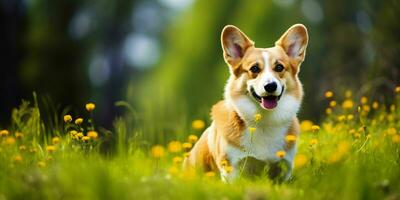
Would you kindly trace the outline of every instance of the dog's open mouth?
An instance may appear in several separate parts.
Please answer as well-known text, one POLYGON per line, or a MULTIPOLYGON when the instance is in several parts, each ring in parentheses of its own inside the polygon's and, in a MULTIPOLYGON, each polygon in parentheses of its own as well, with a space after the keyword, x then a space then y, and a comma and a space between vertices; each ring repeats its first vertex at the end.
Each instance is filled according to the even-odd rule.
POLYGON ((278 101, 279 101, 281 96, 282 96, 284 89, 284 87, 282 87, 282 90, 280 95, 278 96, 273 95, 269 95, 262 97, 258 95, 255 91, 253 87, 251 87, 251 93, 253 97, 257 100, 264 109, 273 109, 278 105, 278 101))

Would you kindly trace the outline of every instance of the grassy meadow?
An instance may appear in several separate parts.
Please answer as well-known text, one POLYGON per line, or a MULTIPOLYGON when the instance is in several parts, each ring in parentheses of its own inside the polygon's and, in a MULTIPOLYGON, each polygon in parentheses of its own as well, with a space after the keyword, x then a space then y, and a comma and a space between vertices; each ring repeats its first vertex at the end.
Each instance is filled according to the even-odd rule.
MULTIPOLYGON (((330 90, 325 93, 326 115, 319 124, 303 119, 301 123, 302 134, 297 138, 286 138, 298 144, 298 153, 295 159, 295 166, 292 178, 286 182, 276 184, 264 177, 247 178, 243 177, 232 183, 223 183, 215 172, 198 173, 181 171, 181 165, 183 158, 209 123, 209 119, 193 116, 183 116, 185 123, 174 124, 182 133, 160 137, 145 134, 147 129, 158 130, 162 124, 140 119, 140 113, 135 113, 126 102, 116 103, 127 110, 128 115, 115 119, 113 130, 106 130, 94 122, 92 116, 96 111, 96 106, 93 102, 82 106, 80 114, 73 114, 66 111, 62 113, 52 113, 47 109, 42 107, 35 96, 31 102, 24 101, 19 107, 14 109, 11 115, 11 124, 7 127, 0 127, 0 199, 400 199, 400 86, 393 93, 391 102, 386 104, 364 97, 354 97, 351 91, 347 91, 343 99, 330 90)), ((276 156, 285 157, 285 152, 278 152, 276 156)), ((165 133, 154 133, 161 135, 165 133)))

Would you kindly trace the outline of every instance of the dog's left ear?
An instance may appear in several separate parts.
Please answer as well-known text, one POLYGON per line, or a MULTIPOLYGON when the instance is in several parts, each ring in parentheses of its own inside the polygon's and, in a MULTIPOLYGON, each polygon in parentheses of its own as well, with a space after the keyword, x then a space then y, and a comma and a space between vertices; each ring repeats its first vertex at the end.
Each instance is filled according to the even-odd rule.
POLYGON ((308 42, 308 34, 307 30, 305 26, 301 24, 295 24, 287 30, 275 44, 277 46, 281 46, 289 57, 293 59, 299 64, 304 61, 306 50, 306 49, 308 42))
POLYGON ((242 59, 249 47, 254 46, 254 42, 249 39, 240 29, 232 25, 226 25, 222 31, 221 36, 221 44, 223 49, 223 53, 225 61, 235 70, 235 69, 241 61, 242 59))

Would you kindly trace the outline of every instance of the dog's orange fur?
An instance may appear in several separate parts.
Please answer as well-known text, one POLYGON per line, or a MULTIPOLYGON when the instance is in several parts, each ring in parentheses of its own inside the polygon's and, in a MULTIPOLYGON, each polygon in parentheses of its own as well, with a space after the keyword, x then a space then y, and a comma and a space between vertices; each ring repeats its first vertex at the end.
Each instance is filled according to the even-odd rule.
MULTIPOLYGON (((267 64, 271 66, 278 62, 285 66, 285 72, 276 72, 270 69, 272 73, 284 83, 286 87, 286 95, 292 95, 297 101, 301 102, 303 95, 302 86, 297 76, 301 62, 304 60, 305 48, 298 57, 290 57, 287 53, 289 47, 287 46, 290 42, 286 36, 290 29, 276 42, 274 47, 266 49, 254 47, 254 42, 239 30, 239 34, 241 34, 244 41, 240 44, 243 52, 240 58, 234 57, 224 48, 224 57, 231 70, 230 85, 227 86, 226 91, 232 99, 238 98, 247 92, 246 85, 240 82, 240 77, 244 76, 248 79, 255 79, 258 75, 251 72, 249 69, 256 60, 259 63, 262 70, 267 64), (270 63, 264 63, 262 56, 262 51, 268 52, 270 56, 268 62, 270 63)), ((241 139, 247 126, 245 119, 242 118, 235 109, 226 99, 219 102, 212 107, 211 115, 213 122, 211 126, 203 133, 199 140, 190 152, 188 157, 184 160, 184 168, 200 167, 207 171, 217 171, 223 167, 221 163, 226 162, 230 163, 229 157, 225 151, 228 145, 243 149, 241 139), (210 145, 214 146, 210 150, 210 145)), ((293 135, 298 136, 300 131, 298 118, 294 115, 286 131, 286 135, 293 135)), ((227 26, 224 30, 221 36, 221 42, 223 47, 229 45, 226 38, 234 31, 238 31, 237 27, 227 26)), ((306 39, 302 41, 306 47, 308 36, 305 28, 302 27, 296 31, 306 39)), ((287 151, 295 147, 294 143, 286 143, 283 149, 287 151)))

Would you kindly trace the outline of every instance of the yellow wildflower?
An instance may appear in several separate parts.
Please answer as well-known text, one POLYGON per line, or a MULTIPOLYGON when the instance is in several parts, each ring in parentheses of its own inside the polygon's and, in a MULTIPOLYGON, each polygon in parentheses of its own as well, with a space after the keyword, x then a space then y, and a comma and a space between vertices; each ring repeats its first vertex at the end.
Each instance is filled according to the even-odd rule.
POLYGON ((198 137, 195 135, 189 135, 188 137, 188 141, 193 144, 198 140, 198 137))
POLYGON ((311 128, 312 131, 315 132, 319 131, 320 129, 321 128, 317 125, 313 125, 311 128))
POLYGON ((363 105, 362 107, 363 111, 368 112, 370 111, 370 106, 368 105, 363 105))
POLYGON ((332 114, 332 109, 330 108, 326 108, 325 113, 326 111, 327 116, 328 115, 332 114))
POLYGON ((25 145, 21 145, 20 147, 19 145, 19 150, 21 151, 25 151, 26 150, 26 146, 25 145))
POLYGON ((395 134, 397 135, 392 136, 392 141, 395 143, 400 143, 400 135, 395 134))
POLYGON ((354 136, 354 138, 359 139, 361 136, 361 134, 359 133, 355 133, 354 136))
POLYGON ((307 158, 304 154, 298 154, 295 156, 294 163, 294 167, 296 168, 300 168, 304 166, 307 162, 308 159, 307 158))
POLYGON ((363 96, 363 98, 362 96, 360 100, 361 104, 367 104, 368 100, 367 97, 363 96))
POLYGON ((46 146, 46 151, 50 152, 50 153, 55 151, 56 149, 56 147, 52 145, 48 145, 50 146, 46 146))
POLYGON ((91 138, 91 139, 95 139, 94 140, 98 138, 98 133, 95 131, 89 131, 87 134, 87 136, 91 138))
POLYGON ((37 148, 33 147, 32 146, 29 150, 30 153, 36 153, 37 152, 37 148))
POLYGON ((318 144, 318 140, 314 138, 315 139, 311 139, 310 141, 310 145, 314 146, 314 145, 318 144))
POLYGON ((232 172, 233 171, 233 167, 231 166, 225 166, 224 168, 225 170, 228 174, 232 172))
POLYGON ((203 130, 205 126, 205 122, 201 120, 197 119, 199 120, 194 120, 192 123, 192 128, 196 130, 203 130))
POLYGON ((390 111, 393 112, 395 111, 396 107, 393 103, 390 107, 390 111))
POLYGON ((397 86, 395 89, 396 94, 397 93, 400 93, 400 86, 397 86))
POLYGON ((350 90, 346 90, 345 92, 345 96, 346 98, 350 98, 352 95, 352 91, 350 90))
POLYGON ((64 117, 63 118, 65 123, 68 123, 72 121, 72 116, 70 115, 64 115, 64 117))
POLYGON ((304 132, 310 131, 312 126, 313 126, 313 122, 309 120, 303 120, 302 122, 301 120, 300 127, 301 131, 304 132))
POLYGON ((285 137, 286 142, 289 143, 295 143, 297 138, 296 137, 295 135, 289 134, 285 137))
POLYGON ((78 118, 75 120, 75 124, 79 125, 82 124, 83 120, 82 118, 78 118))
POLYGON ((330 107, 335 107, 337 104, 337 102, 333 100, 334 101, 330 101, 329 104, 330 107))
POLYGON ((78 132, 75 136, 78 138, 76 139, 82 138, 84 136, 82 132, 78 132))
POLYGON ((40 161, 37 163, 38 167, 42 168, 46 167, 46 163, 44 161, 40 161))
POLYGON ((340 122, 345 120, 346 118, 346 116, 345 115, 341 115, 339 116, 338 117, 338 121, 340 121, 340 122))
POLYGON ((388 135, 395 135, 397 132, 396 128, 392 127, 388 129, 388 135))
POLYGON ((255 114, 254 117, 256 122, 260 121, 262 119, 262 115, 260 114, 255 114))
POLYGON ((76 130, 72 130, 68 133, 70 133, 70 137, 71 135, 72 137, 76 135, 77 135, 78 132, 76 130))
POLYGON ((179 169, 177 167, 173 166, 168 169, 168 173, 171 175, 175 175, 179 173, 179 169))
POLYGON ((354 119, 354 115, 350 114, 348 115, 347 116, 347 120, 350 121, 353 119, 354 119))
POLYGON ((287 152, 280 150, 282 151, 277 151, 276 154, 277 157, 282 159, 283 158, 285 157, 286 153, 287 152))
POLYGON ((228 161, 226 160, 222 160, 221 162, 221 166, 224 167, 229 165, 228 161))
POLYGON ((332 98, 334 94, 333 93, 332 91, 326 91, 324 95, 325 95, 326 98, 332 98))
POLYGON ((173 163, 178 165, 178 164, 182 163, 183 159, 183 158, 179 156, 175 156, 173 159, 173 163))
POLYGON ((379 105, 380 104, 376 101, 375 100, 372 104, 372 108, 376 110, 377 108, 378 110, 379 105))
POLYGON ((9 131, 7 130, 1 130, 0 132, 0 136, 5 136, 9 135, 9 131))
POLYGON ((351 129, 350 131, 349 129, 349 134, 353 134, 357 132, 356 131, 355 129, 351 129))
POLYGON ((14 162, 22 162, 23 161, 23 157, 21 155, 17 155, 12 158, 14 162))
POLYGON ((249 131, 251 135, 252 134, 256 131, 256 128, 254 127, 249 127, 249 131))
POLYGON ((6 143, 9 145, 13 145, 15 142, 15 138, 11 136, 6 138, 6 143))
POLYGON ((188 142, 186 142, 182 144, 182 146, 185 151, 189 151, 192 147, 192 144, 188 142))
POLYGON ((174 153, 181 152, 182 148, 182 144, 178 141, 173 141, 169 142, 168 146, 168 150, 172 153, 174 153))
POLYGON ((165 154, 164 147, 160 145, 156 145, 151 148, 151 153, 154 158, 162 158, 164 155, 165 154))
POLYGON ((349 99, 345 100, 342 104, 342 108, 345 109, 349 109, 353 108, 354 104, 352 100, 349 99))
POLYGON ((189 158, 190 153, 189 152, 185 152, 183 155, 183 157, 187 158, 188 156, 189 158))
POLYGON ((23 133, 19 132, 16 132, 15 135, 16 138, 19 139, 23 138, 24 134, 23 136, 23 133))
POLYGON ((60 142, 60 138, 58 137, 53 137, 52 139, 52 143, 55 144, 61 143, 60 142))
POLYGON ((85 106, 85 107, 88 112, 92 112, 95 108, 96 107, 94 103, 87 103, 85 106))
POLYGON ((83 142, 84 140, 85 142, 90 140, 90 137, 86 136, 84 136, 81 138, 83 142))
POLYGON ((212 171, 209 171, 205 173, 204 176, 209 178, 217 176, 216 175, 216 173, 212 171))

